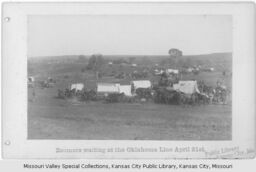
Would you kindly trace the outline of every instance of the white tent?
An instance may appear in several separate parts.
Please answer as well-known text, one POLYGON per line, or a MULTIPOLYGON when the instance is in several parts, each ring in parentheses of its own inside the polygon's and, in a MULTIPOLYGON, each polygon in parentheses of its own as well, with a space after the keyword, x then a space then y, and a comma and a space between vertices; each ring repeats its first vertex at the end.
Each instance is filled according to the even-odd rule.
POLYGON ((97 92, 100 93, 119 93, 119 90, 120 84, 114 83, 98 83, 97 86, 97 92))
POLYGON ((199 93, 199 90, 197 85, 197 81, 179 81, 179 83, 178 84, 174 84, 173 86, 174 90, 176 90, 182 92, 186 94, 192 94, 196 92, 199 93))
POLYGON ((120 85, 119 89, 119 93, 123 93, 127 96, 132 96, 131 89, 131 85, 120 85))
POLYGON ((170 73, 174 74, 178 74, 179 72, 179 70, 175 69, 166 69, 166 73, 167 73, 171 74, 170 73))
POLYGON ((77 83, 75 84, 71 84, 71 90, 75 89, 76 91, 80 91, 84 88, 84 84, 82 83, 77 83))
POLYGON ((140 80, 136 81, 131 81, 131 83, 134 87, 135 91, 137 88, 151 88, 152 85, 150 81, 148 80, 140 80))
POLYGON ((160 75, 164 73, 164 70, 161 70, 155 69, 155 75, 160 75))
POLYGON ((127 96, 132 96, 131 89, 131 85, 121 85, 118 83, 98 83, 97 86, 97 92, 100 93, 108 94, 109 93, 123 93, 127 96))

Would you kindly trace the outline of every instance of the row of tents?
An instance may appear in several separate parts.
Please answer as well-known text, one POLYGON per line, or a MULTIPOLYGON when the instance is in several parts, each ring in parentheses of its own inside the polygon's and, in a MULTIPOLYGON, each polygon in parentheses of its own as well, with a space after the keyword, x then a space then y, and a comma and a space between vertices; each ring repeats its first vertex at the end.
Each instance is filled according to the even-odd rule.
MULTIPOLYGON (((152 86, 151 81, 147 80, 141 80, 139 81, 130 81, 132 82, 128 85, 122 85, 119 83, 97 83, 97 90, 96 90, 98 94, 103 94, 105 95, 113 93, 122 93, 126 96, 132 96, 134 95, 133 91, 139 88, 152 88, 152 86)), ((75 84, 71 84, 70 90, 82 91, 84 88, 84 84, 82 83, 77 83, 75 84)))
MULTIPOLYGON (((119 83, 97 83, 97 90, 96 90, 98 94, 105 94, 118 93, 122 93, 126 96, 134 96, 134 94, 138 88, 145 88, 143 89, 152 88, 152 86, 153 86, 150 80, 134 80, 136 81, 131 81, 129 85, 122 85, 119 83)), ((182 92, 186 94, 192 94, 196 92, 199 93, 198 84, 197 86, 197 81, 180 81, 177 83, 172 85, 174 90, 182 92)), ((76 84, 71 84, 70 89, 70 90, 81 91, 85 88, 83 83, 74 83, 76 84)), ((28 82, 29 84, 34 82, 34 77, 28 77, 28 82)))
MULTIPOLYGON (((106 95, 113 93, 122 93, 126 96, 134 96, 137 89, 140 88, 146 89, 151 88, 152 88, 152 84, 151 81, 147 80, 137 80, 135 81, 131 81, 129 85, 122 85, 119 83, 97 83, 97 94, 101 94, 106 95)), ((174 84, 172 89, 187 94, 199 93, 198 84, 197 86, 197 81, 179 81, 178 83, 174 84)), ((70 90, 82 91, 84 88, 84 84, 82 83, 77 83, 75 84, 71 84, 70 90)))
POLYGON ((170 74, 179 74, 179 70, 175 69, 165 69, 167 70, 159 69, 155 69, 154 72, 155 75, 162 75, 163 73, 170 74))
POLYGON ((197 66, 199 67, 193 67, 183 68, 183 69, 179 71, 178 69, 155 69, 154 72, 155 75, 162 75, 163 73, 170 74, 174 74, 178 75, 180 73, 197 73, 201 71, 208 72, 213 72, 215 69, 212 67, 207 68, 205 67, 197 66))

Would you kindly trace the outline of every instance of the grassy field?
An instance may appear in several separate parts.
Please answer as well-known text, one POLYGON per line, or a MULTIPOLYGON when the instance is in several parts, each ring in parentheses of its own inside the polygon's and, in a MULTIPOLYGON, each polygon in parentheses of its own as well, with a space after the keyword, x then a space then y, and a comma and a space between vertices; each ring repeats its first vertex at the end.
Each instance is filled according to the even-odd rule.
POLYGON ((36 99, 28 104, 28 139, 93 139, 100 140, 104 139, 133 140, 226 140, 231 139, 231 107, 227 105, 190 106, 185 107, 173 105, 163 105, 151 103, 137 104, 125 104, 121 103, 107 104, 99 102, 82 103, 74 100, 67 101, 54 98, 53 96, 56 90, 53 88, 45 90, 36 90, 36 99))
MULTIPOLYGON (((142 104, 117 103, 107 104, 100 102, 92 102, 86 103, 73 100, 65 100, 54 98, 57 94, 57 88, 51 88, 45 89, 35 88, 36 96, 33 101, 28 101, 28 139, 94 139, 99 140, 103 139, 132 140, 227 140, 231 139, 231 105, 186 106, 168 105, 161 105, 150 102, 142 104)), ((29 89, 29 100, 31 100, 32 95, 32 89, 29 89)))
MULTIPOLYGON (((39 64, 33 64, 33 72, 28 74, 35 76, 37 80, 42 80, 50 76, 57 80, 56 85, 52 88, 40 89, 42 88, 34 88, 36 95, 33 99, 32 93, 34 89, 28 88, 28 139, 64 139, 119 140, 228 140, 232 139, 232 110, 231 103, 227 105, 204 105, 199 106, 163 105, 151 102, 141 103, 118 103, 106 104, 102 102, 91 102, 87 103, 74 100, 64 100, 56 98, 58 89, 62 89, 69 88, 70 84, 80 82, 84 83, 86 87, 92 89, 96 87, 96 81, 93 72, 87 71, 82 73, 81 70, 85 65, 80 63, 60 64, 37 63, 39 64)), ((221 71, 211 72, 203 72, 198 75, 189 74, 182 76, 184 80, 194 79, 199 80, 204 80, 207 85, 215 86, 217 80, 221 80, 231 91, 231 76, 223 77, 221 71)), ((130 81, 126 79, 117 79, 113 77, 103 77, 97 82, 119 82, 123 83, 130 81)), ((133 71, 131 69, 117 66, 110 68, 105 66, 102 70, 108 71, 113 70, 133 71)), ((151 75, 147 78, 156 82, 158 78, 151 75)))

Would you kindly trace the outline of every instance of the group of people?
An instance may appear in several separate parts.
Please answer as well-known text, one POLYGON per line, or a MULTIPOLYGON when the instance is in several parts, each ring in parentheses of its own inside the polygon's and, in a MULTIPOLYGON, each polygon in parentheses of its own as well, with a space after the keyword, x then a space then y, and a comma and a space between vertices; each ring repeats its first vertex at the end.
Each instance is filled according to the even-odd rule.
POLYGON ((199 81, 198 84, 198 88, 201 94, 203 94, 209 97, 211 103, 226 104, 228 103, 229 97, 231 92, 230 91, 221 81, 217 81, 216 85, 215 87, 209 86, 208 86, 203 82, 205 81, 199 81))

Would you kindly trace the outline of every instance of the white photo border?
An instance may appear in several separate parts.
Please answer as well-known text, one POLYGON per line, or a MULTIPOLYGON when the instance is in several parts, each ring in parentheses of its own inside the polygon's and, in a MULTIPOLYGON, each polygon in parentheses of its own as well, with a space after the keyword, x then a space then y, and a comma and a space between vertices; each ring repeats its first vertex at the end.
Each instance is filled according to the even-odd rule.
POLYGON ((21 159, 46 158, 76 158, 99 159, 142 159, 201 158, 253 158, 255 155, 255 22, 255 5, 252 3, 170 3, 166 2, 158 3, 117 3, 83 3, 3 3, 2 24, 2 80, 2 126, 3 130, 2 149, 3 158, 21 159), (27 17, 30 15, 231 15, 233 23, 233 58, 232 62, 233 76, 232 80, 233 84, 232 117, 232 141, 150 141, 128 140, 38 140, 27 140, 27 30, 27 17), (170 148, 204 148, 205 152, 200 151, 178 152, 133 152, 127 151, 128 147, 145 148, 159 148, 160 146, 170 148), (112 152, 100 153, 102 152, 81 153, 77 152, 61 153, 56 152, 56 148, 73 149, 100 148, 108 150, 108 149, 117 147, 126 149, 124 153, 112 152), (226 148, 230 150, 229 154, 222 154, 226 148))

